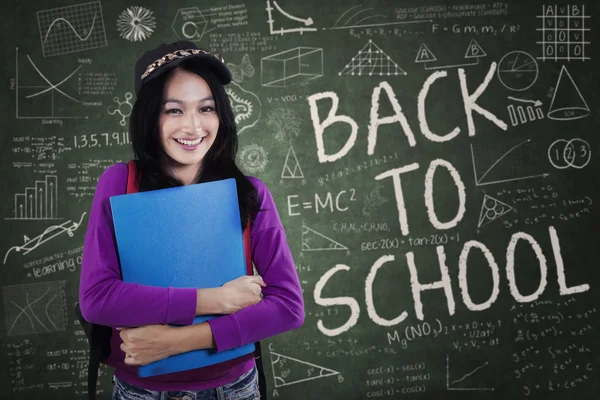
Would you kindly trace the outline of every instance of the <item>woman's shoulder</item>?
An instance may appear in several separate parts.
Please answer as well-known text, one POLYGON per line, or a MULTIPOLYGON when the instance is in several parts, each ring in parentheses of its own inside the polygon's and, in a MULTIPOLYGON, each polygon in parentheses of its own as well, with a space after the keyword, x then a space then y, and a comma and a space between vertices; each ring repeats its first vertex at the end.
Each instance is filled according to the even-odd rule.
POLYGON ((257 191, 258 197, 261 203, 270 202, 272 201, 272 197, 270 192, 267 186, 263 181, 256 177, 247 175, 246 178, 250 181, 257 191))
POLYGON ((96 190, 96 195, 111 196, 120 194, 124 194, 126 191, 128 167, 126 162, 120 162, 110 166, 104 170, 98 179, 96 190))
POLYGON ((257 191, 259 199, 259 207, 260 209, 255 220, 253 230, 260 231, 275 227, 280 228, 281 224, 274 199, 266 184, 261 180, 253 176, 247 176, 248 180, 253 184, 257 191))
POLYGON ((246 176, 246 177, 253 185, 259 192, 266 189, 267 190, 268 190, 264 182, 258 178, 253 176, 247 175, 246 176))

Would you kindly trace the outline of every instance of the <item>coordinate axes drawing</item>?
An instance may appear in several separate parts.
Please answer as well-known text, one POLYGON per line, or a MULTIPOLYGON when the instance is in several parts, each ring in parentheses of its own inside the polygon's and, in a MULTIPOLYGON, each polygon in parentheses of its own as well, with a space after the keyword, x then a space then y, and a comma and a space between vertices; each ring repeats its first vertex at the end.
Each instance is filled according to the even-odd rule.
MULTIPOLYGON (((494 388, 474 387, 461 384, 470 377, 474 375, 480 370, 488 366, 490 364, 487 361, 468 372, 457 379, 451 379, 451 368, 450 357, 447 353, 446 362, 446 389, 449 391, 494 391, 494 388), (459 383, 462 386, 458 386, 459 383)), ((464 362, 459 365, 464 365, 464 362)))
POLYGON ((44 181, 35 181, 34 186, 25 188, 24 192, 14 194, 14 205, 13 216, 4 219, 29 220, 49 220, 60 219, 58 216, 58 207, 57 203, 58 197, 58 179, 56 175, 45 175, 44 181))
POLYGON ((520 180, 542 177, 542 178, 547 177, 550 173, 545 173, 525 176, 521 176, 502 179, 491 181, 484 181, 484 178, 505 158, 515 150, 521 146, 527 143, 531 143, 531 139, 528 139, 514 146, 497 159, 480 177, 477 172, 475 156, 472 143, 470 146, 471 150, 471 154, 474 176, 476 186, 483 186, 488 185, 508 182, 520 180))
POLYGON ((267 22, 269 26, 269 31, 271 35, 283 35, 289 33, 298 33, 302 34, 305 32, 313 32, 318 29, 312 26, 314 22, 311 17, 303 18, 295 16, 287 12, 274 0, 267 0, 267 5, 266 9, 268 17, 267 22), (283 24, 277 30, 274 25, 275 21, 273 11, 277 10, 278 15, 277 18, 281 17, 290 21, 304 25, 305 26, 298 26, 290 28, 283 28, 283 24))
POLYGON ((5 313, 7 336, 15 336, 64 331, 67 323, 65 281, 54 281, 2 287, 3 301, 5 313))
POLYGON ((48 57, 107 46, 107 42, 100 0, 81 4, 45 10, 36 12, 44 57, 48 57))
POLYGON ((54 83, 42 73, 40 69, 34 62, 29 55, 26 55, 29 67, 28 73, 35 71, 39 77, 28 77, 29 85, 23 85, 20 79, 19 52, 18 46, 16 49, 16 70, 15 81, 16 115, 16 119, 70 119, 87 118, 87 116, 64 116, 56 113, 59 104, 59 100, 65 100, 64 104, 69 105, 74 103, 81 103, 81 101, 68 93, 68 89, 61 89, 60 86, 67 83, 79 71, 82 66, 81 64, 71 72, 64 78, 57 83, 54 83))

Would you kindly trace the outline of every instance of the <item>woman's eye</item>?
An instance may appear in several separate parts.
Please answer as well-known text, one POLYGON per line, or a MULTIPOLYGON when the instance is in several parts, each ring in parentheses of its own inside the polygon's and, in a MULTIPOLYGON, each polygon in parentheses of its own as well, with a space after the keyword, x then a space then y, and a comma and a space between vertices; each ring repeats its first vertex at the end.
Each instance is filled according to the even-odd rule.
POLYGON ((171 114, 178 114, 182 112, 178 109, 169 109, 164 111, 166 112, 164 113, 171 114))
POLYGON ((200 111, 205 113, 207 112, 211 112, 215 109, 211 106, 205 106, 200 109, 200 111))

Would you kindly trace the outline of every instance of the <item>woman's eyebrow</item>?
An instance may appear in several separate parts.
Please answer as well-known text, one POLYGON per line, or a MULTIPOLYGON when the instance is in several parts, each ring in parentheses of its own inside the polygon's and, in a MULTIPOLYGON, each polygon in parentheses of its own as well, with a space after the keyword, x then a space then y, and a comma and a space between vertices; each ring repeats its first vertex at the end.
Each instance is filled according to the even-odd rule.
MULTIPOLYGON (((173 98, 168 98, 162 103, 164 104, 172 102, 175 103, 182 104, 186 103, 182 100, 173 98)), ((198 103, 202 103, 208 101, 214 101, 214 97, 212 96, 208 96, 197 101, 198 103)))

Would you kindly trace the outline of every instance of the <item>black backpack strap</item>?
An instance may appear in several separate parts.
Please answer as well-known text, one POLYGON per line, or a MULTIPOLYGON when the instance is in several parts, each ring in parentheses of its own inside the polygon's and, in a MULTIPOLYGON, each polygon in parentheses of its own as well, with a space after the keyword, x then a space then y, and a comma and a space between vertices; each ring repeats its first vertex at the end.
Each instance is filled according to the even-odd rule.
POLYGON ((260 342, 255 342, 255 346, 256 348, 254 353, 255 355, 255 361, 257 369, 258 374, 259 388, 261 399, 267 399, 267 387, 266 380, 264 372, 263 359, 261 350, 261 346, 260 342))
POLYGON ((96 396, 96 390, 99 367, 100 367, 101 350, 100 346, 90 345, 90 351, 88 369, 88 400, 95 400, 96 396))
POLYGON ((95 400, 98 374, 100 363, 110 355, 110 340, 112 333, 112 328, 102 325, 90 323, 83 317, 79 303, 76 303, 74 311, 79 320, 88 340, 89 344, 88 381, 88 396, 89 400, 95 400))

